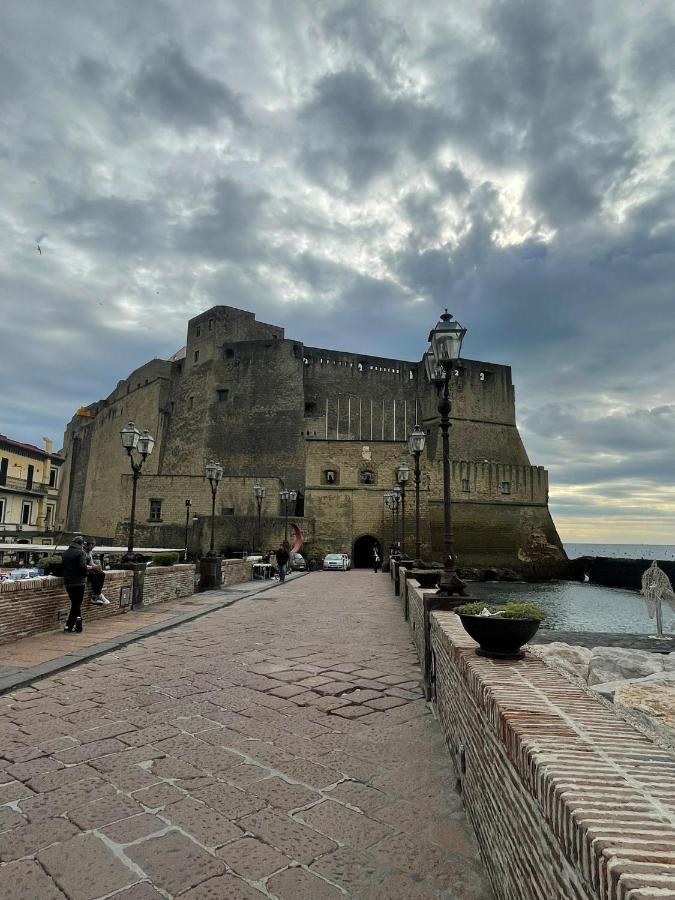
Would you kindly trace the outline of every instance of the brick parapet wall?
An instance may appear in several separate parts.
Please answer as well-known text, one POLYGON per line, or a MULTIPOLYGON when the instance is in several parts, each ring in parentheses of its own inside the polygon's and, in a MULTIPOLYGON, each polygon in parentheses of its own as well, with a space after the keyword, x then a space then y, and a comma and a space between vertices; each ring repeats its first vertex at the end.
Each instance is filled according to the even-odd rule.
MULTIPOLYGON (((42 633, 56 628, 65 621, 71 606, 61 578, 47 577, 36 579, 28 579, 0 584, 0 644, 6 642, 42 633)), ((83 618, 87 621, 107 618, 125 611, 120 605, 120 588, 125 587, 131 589, 132 575, 131 571, 114 570, 106 573, 104 592, 111 602, 109 606, 97 606, 91 603, 92 591, 87 585, 83 606, 83 618)))
POLYGON ((249 581, 252 579, 252 561, 245 559, 224 559, 221 564, 222 578, 222 587, 238 583, 249 581))
MULTIPOLYGON (((517 662, 488 660, 474 654, 475 644, 452 613, 440 612, 431 614, 431 643, 435 655, 437 712, 448 744, 458 762, 467 812, 479 839, 496 896, 501 900, 642 900, 675 898, 675 759, 622 720, 608 706, 529 655, 517 662)), ((423 608, 422 591, 410 585, 411 623, 423 608)))
POLYGON ((148 605, 163 601, 189 596, 195 592, 195 566, 191 564, 179 564, 181 565, 150 567, 146 570, 144 577, 144 584, 143 599, 144 605, 148 605))

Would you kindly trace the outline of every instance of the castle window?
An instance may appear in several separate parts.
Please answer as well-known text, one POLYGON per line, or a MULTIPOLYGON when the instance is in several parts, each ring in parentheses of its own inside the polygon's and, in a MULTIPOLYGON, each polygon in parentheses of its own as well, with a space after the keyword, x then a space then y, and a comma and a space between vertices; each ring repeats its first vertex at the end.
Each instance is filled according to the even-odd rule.
POLYGON ((199 350, 195 350, 194 353, 194 361, 196 364, 199 360, 199 350))
POLYGON ((174 401, 170 401, 170 412, 173 413, 175 408, 175 403, 174 401))
POLYGON ((221 510, 221 514, 224 516, 234 516, 235 512, 234 508, 232 507, 227 507, 223 506, 221 510))
POLYGON ((50 468, 49 486, 54 488, 57 487, 57 478, 58 470, 55 468, 50 468))
POLYGON ((371 470, 362 470, 359 475, 359 479, 361 484, 370 485, 375 484, 375 473, 371 470))
POLYGON ((229 394, 229 389, 218 389, 217 394, 218 402, 223 402, 228 400, 229 394))
POLYGON ((502 481, 500 485, 500 492, 503 494, 511 494, 511 481, 502 481))
POLYGON ((304 405, 304 412, 306 416, 310 416, 314 414, 316 410, 316 403, 312 401, 307 401, 304 405))
POLYGON ((231 348, 226 348, 224 354, 225 358, 226 358, 230 359, 234 357, 234 350, 231 348))
POLYGON ((470 484, 469 479, 462 479, 461 484, 461 488, 462 492, 469 492, 470 490, 470 484))
POLYGON ((178 363, 177 366, 177 370, 179 374, 182 373, 182 363, 178 363))
POLYGON ((329 484, 337 484, 338 482, 339 474, 337 470, 333 469, 328 469, 324 471, 324 483, 329 484))
POLYGON ((190 409, 190 411, 193 407, 194 396, 190 396, 188 399, 188 409, 190 409))
POLYGON ((208 330, 211 331, 213 330, 214 323, 214 319, 213 318, 209 318, 208 323, 208 330))
POLYGON ((198 325, 196 328, 196 336, 198 339, 201 335, 201 326, 198 325))
POLYGON ((161 507, 162 503, 161 499, 149 499, 149 521, 153 522, 157 522, 161 521, 161 507))

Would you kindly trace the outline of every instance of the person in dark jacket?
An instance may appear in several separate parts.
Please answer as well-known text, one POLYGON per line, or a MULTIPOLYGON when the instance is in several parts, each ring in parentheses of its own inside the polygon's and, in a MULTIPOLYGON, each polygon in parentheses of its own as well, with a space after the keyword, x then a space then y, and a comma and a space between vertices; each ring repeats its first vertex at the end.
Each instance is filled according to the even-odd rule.
POLYGON ((276 552, 275 555, 279 573, 280 582, 284 583, 288 564, 290 559, 290 555, 288 550, 283 543, 276 552))
POLYGON ((69 597, 71 606, 68 618, 63 632, 71 632, 82 633, 82 625, 81 608, 84 595, 88 571, 87 556, 84 550, 84 539, 80 536, 75 536, 62 556, 62 571, 65 589, 69 597))

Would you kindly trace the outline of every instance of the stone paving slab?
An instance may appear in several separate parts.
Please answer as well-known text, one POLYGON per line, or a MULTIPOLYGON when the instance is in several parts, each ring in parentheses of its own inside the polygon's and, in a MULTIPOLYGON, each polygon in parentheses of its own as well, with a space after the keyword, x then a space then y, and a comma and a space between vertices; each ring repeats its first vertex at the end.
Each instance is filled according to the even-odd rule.
MULTIPOLYGON (((71 667, 81 661, 92 659, 132 642, 203 616, 213 611, 233 604, 245 598, 257 595, 279 586, 276 582, 247 582, 216 591, 209 591, 180 600, 169 601, 139 610, 133 610, 113 618, 99 620, 87 625, 85 609, 85 628, 81 634, 65 634, 61 629, 6 643, 0 644, 0 695, 71 667)), ((307 573, 295 573, 287 579, 289 584, 307 573)))
POLYGON ((314 574, 219 608, 172 628, 171 633, 145 636, 0 696, 0 897, 12 900, 105 900, 331 900, 491 900, 475 842, 454 789, 451 761, 431 710, 423 699, 416 653, 384 578, 369 571, 314 574), (342 695, 325 694, 333 703, 316 705, 314 691, 279 691, 309 678, 340 686, 342 695), (395 706, 387 702, 392 685, 406 685, 395 706))

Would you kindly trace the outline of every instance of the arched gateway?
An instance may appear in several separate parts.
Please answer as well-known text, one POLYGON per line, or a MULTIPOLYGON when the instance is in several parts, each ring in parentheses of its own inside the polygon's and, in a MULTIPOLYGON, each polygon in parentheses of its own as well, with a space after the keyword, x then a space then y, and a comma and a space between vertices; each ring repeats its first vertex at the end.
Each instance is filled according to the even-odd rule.
POLYGON ((381 543, 378 538, 371 534, 360 535, 354 542, 352 557, 352 566, 355 568, 373 568, 373 551, 376 547, 382 560, 382 552, 381 543))

